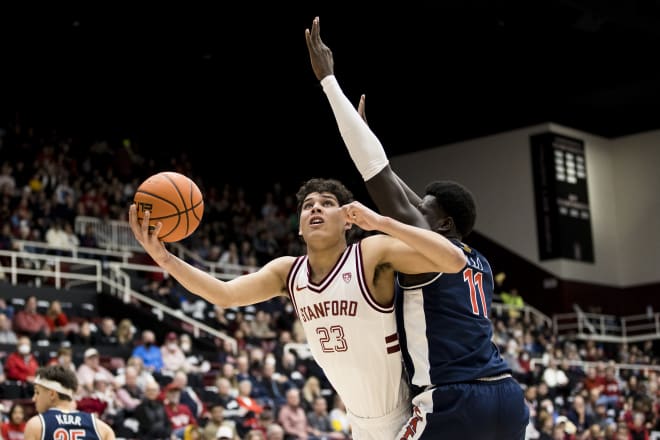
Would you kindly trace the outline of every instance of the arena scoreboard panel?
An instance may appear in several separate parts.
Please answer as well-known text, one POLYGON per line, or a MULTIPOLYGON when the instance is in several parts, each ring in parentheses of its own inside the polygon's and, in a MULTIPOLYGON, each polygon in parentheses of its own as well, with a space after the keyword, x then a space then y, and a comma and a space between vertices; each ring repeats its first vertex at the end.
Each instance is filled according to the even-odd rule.
POLYGON ((561 258, 594 263, 594 255, 587 181, 587 168, 584 144, 582 140, 547 132, 530 136, 531 154, 532 159, 537 230, 539 249, 540 261, 561 258))

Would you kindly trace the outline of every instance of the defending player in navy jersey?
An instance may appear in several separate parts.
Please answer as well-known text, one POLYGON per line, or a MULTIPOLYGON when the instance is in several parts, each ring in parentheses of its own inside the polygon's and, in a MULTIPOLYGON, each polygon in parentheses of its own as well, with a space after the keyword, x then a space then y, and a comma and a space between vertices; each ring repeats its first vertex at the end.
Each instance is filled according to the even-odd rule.
POLYGON ((74 393, 78 386, 77 378, 74 372, 59 365, 53 365, 39 368, 34 383, 34 393, 33 400, 38 414, 34 416, 27 422, 24 434, 25 440, 115 440, 115 435, 110 426, 92 414, 74 410, 75 404, 73 400, 74 393))
POLYGON ((455 439, 508 440, 523 439, 529 416, 520 385, 511 377, 510 369, 492 342, 492 325, 489 319, 493 290, 493 278, 489 263, 483 255, 460 241, 472 231, 476 217, 476 207, 471 193, 460 184, 450 181, 437 181, 427 185, 423 199, 415 193, 392 170, 382 145, 365 122, 363 96, 357 111, 343 93, 335 77, 332 51, 321 41, 318 16, 313 21, 311 30, 306 30, 306 38, 313 70, 331 105, 340 131, 352 159, 365 181, 369 193, 380 212, 403 222, 436 232, 448 238, 466 257, 467 263, 459 273, 429 273, 414 275, 399 271, 396 303, 397 325, 407 371, 413 391, 413 415, 396 439, 455 439))

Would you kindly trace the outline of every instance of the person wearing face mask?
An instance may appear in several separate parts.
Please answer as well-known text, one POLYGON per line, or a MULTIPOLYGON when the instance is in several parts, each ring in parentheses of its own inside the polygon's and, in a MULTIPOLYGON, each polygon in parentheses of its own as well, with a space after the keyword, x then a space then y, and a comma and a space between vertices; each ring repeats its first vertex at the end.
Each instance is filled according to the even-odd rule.
POLYGON ((176 371, 181 370, 188 372, 190 369, 184 353, 179 345, 177 336, 175 332, 169 332, 166 336, 164 343, 160 348, 163 366, 162 367, 162 373, 171 377, 176 371))
POLYGON ((30 384, 34 381, 39 364, 37 359, 31 352, 31 342, 28 336, 23 335, 18 338, 17 343, 16 350, 8 355, 5 362, 5 375, 8 380, 15 380, 26 384, 30 384))
POLYGON ((160 375, 163 365, 163 361, 160 347, 156 345, 155 334, 152 330, 144 330, 142 333, 142 342, 134 348, 132 355, 140 358, 143 360, 144 368, 155 375, 160 375))

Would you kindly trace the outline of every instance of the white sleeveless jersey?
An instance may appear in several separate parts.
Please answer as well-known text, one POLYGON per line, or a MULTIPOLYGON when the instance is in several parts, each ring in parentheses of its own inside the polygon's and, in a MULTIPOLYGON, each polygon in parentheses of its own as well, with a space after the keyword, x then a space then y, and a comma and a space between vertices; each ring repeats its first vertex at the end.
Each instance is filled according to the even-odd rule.
POLYGON ((398 337, 393 303, 386 307, 378 305, 368 289, 364 274, 360 244, 356 243, 347 247, 328 276, 318 284, 312 283, 309 278, 308 256, 298 257, 292 267, 287 282, 290 297, 304 329, 310 349, 316 361, 323 370, 334 389, 341 397, 348 411, 356 416, 364 418, 377 418, 387 415, 409 403, 407 383, 404 378, 403 363, 398 337))

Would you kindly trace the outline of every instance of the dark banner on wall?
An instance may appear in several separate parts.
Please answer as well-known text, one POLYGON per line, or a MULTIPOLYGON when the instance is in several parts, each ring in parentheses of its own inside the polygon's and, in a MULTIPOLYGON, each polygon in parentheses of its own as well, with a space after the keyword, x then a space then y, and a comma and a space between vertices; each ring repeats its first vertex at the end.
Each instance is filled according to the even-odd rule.
POLYGON ((549 132, 530 136, 531 152, 533 171, 535 200, 540 260, 563 258, 586 262, 594 262, 594 255, 587 181, 587 169, 583 141, 549 132))

